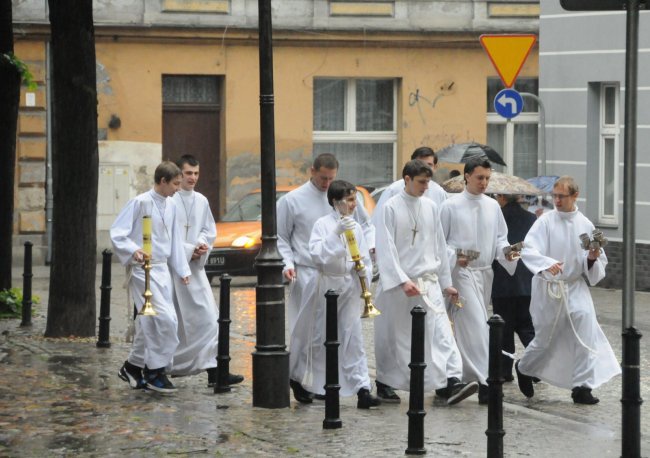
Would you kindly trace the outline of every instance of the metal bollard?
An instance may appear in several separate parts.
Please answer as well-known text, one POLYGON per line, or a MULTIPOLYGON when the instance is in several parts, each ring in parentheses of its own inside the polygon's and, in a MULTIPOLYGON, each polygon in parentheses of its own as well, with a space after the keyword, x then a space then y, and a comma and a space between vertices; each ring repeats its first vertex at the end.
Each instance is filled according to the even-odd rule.
POLYGON ((342 427, 342 422, 340 418, 340 412, 339 393, 340 387, 338 373, 339 368, 338 357, 338 349, 339 345, 337 328, 338 294, 332 290, 328 290, 325 295, 326 301, 326 340, 324 344, 326 348, 326 383, 324 387, 326 392, 325 407, 325 418, 323 422, 323 429, 336 429, 342 427))
POLYGON ((422 455, 427 453, 424 447, 424 419, 426 412, 424 409, 424 372, 427 364, 424 362, 425 348, 424 340, 425 336, 425 317, 427 313, 418 303, 411 311, 412 319, 411 362, 409 365, 411 371, 410 384, 409 407, 407 414, 409 418, 408 425, 408 446, 405 452, 408 455, 422 455))
POLYGON ((230 319, 230 283, 232 279, 228 274, 223 274, 220 278, 219 320, 218 318, 219 328, 218 344, 217 367, 217 380, 214 386, 214 393, 221 393, 230 392, 231 388, 228 382, 229 371, 229 363, 231 359, 229 355, 229 332, 231 320, 230 319))
POLYGON ((33 244, 28 241, 24 243, 25 250, 24 255, 23 291, 22 308, 22 320, 20 326, 23 327, 27 327, 32 325, 31 319, 32 311, 32 249, 33 244))
POLYGON ((111 346, 110 341, 110 320, 111 322, 110 311, 111 279, 111 272, 112 252, 108 249, 102 250, 102 280, 100 288, 101 294, 99 324, 98 340, 96 344, 97 348, 108 348, 111 346))
POLYGON ((641 457, 641 418, 640 413, 642 401, 640 390, 640 340, 642 336, 640 332, 634 327, 628 327, 623 332, 622 392, 621 400, 622 406, 622 424, 621 435, 622 451, 621 456, 625 458, 641 457))
POLYGON ((488 384, 488 426, 486 433, 488 439, 487 444, 487 454, 488 458, 503 458, 503 438, 505 434, 503 427, 503 386, 504 381, 502 369, 503 330, 505 323, 503 319, 498 315, 493 315, 488 321, 489 329, 489 371, 487 380, 488 384))

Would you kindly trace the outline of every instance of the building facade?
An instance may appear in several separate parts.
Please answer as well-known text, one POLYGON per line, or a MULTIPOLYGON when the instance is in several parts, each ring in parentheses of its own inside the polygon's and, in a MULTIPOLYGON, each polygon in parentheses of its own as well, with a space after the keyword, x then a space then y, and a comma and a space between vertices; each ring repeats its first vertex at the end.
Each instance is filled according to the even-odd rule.
MULTIPOLYGON (((517 139, 536 146, 536 112, 518 122, 531 124, 518 129, 505 128, 492 116, 489 98, 498 76, 478 42, 482 33, 538 33, 540 3, 528 0, 472 1, 400 0, 272 0, 277 181, 279 185, 303 183, 314 155, 326 151, 336 154, 341 163, 339 176, 357 184, 384 183, 396 179, 414 148, 425 145, 438 149, 452 143, 493 139, 510 145, 513 168, 518 162, 517 139)), ((198 156, 202 164, 200 190, 208 196, 216 217, 248 191, 259 186, 259 80, 256 0, 119 0, 94 3, 96 45, 100 168, 98 214, 99 247, 106 246, 105 232, 125 201, 151 186, 153 170, 159 161, 189 152, 198 156)), ((16 56, 28 63, 39 84, 37 92, 22 92, 18 131, 15 229, 17 246, 27 237, 47 253, 51 202, 48 191, 50 147, 49 28, 46 0, 13 1, 16 56)), ((520 75, 532 87, 537 88, 537 47, 531 53, 520 75)))
MULTIPOLYGON (((575 12, 562 10, 559 2, 543 2, 540 19, 539 92, 546 110, 547 174, 571 175, 576 178, 580 187, 579 207, 609 239, 610 244, 606 249, 609 258, 608 275, 601 286, 622 287, 623 195, 625 79, 625 46, 626 11, 575 12)), ((645 223, 650 221, 650 124, 650 47, 650 12, 642 11, 640 15, 637 140, 637 182, 636 187, 637 289, 650 290, 650 227, 645 223)))

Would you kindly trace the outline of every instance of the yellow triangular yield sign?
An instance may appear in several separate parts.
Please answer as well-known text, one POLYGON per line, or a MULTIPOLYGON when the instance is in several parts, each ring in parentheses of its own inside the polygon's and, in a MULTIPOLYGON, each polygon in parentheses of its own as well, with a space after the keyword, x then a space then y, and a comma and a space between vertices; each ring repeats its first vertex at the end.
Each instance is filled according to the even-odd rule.
POLYGON ((536 41, 536 36, 532 34, 509 34, 493 35, 488 34, 480 36, 480 41, 497 71, 504 85, 508 88, 512 87, 529 53, 536 41))

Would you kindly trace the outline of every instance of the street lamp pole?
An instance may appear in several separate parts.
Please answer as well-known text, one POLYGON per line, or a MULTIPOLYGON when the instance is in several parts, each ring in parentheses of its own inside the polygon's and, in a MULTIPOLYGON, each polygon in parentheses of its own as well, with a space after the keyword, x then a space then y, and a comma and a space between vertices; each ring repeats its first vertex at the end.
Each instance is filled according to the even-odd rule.
POLYGON ((260 253, 256 259, 256 264, 258 280, 256 288, 256 343, 255 350, 252 354, 253 374, 253 407, 280 408, 289 407, 289 354, 286 350, 285 331, 284 286, 282 280, 283 261, 277 247, 275 157, 272 30, 271 0, 258 0, 259 30, 260 113, 261 177, 262 213, 262 244, 260 253))

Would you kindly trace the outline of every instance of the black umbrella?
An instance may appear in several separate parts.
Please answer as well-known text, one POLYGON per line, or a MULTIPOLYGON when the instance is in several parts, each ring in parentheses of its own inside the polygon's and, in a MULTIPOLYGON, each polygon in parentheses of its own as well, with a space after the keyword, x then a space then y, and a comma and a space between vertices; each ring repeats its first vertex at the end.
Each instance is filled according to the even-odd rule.
POLYGON ((494 163, 506 166, 506 164, 499 153, 490 146, 472 142, 468 143, 452 144, 436 152, 439 161, 444 162, 457 163, 466 162, 469 157, 480 155, 486 156, 488 160, 494 163))

